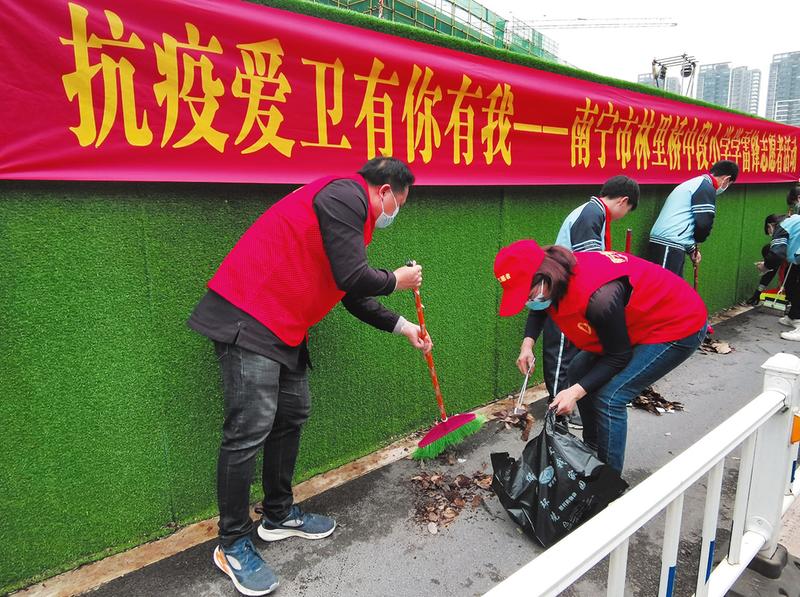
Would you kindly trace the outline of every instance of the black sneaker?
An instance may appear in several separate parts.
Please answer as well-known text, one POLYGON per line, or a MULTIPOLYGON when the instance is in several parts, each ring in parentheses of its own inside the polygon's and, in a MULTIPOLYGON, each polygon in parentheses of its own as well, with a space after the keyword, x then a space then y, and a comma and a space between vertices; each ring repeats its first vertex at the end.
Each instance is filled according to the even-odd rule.
POLYGON ((295 536, 310 539, 321 539, 330 535, 334 530, 336 526, 335 520, 329 517, 317 514, 305 513, 297 505, 293 505, 288 515, 282 520, 278 522, 272 521, 264 514, 257 531, 260 538, 265 541, 276 541, 295 536))

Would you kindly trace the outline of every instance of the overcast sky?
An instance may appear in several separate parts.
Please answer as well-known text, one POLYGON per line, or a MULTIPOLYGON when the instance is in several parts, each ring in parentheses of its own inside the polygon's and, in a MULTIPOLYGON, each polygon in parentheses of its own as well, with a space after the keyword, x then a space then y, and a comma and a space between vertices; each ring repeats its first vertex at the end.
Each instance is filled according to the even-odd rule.
MULTIPOLYGON (((478 0, 484 5, 501 16, 513 16, 534 23, 537 19, 618 18, 668 17, 678 26, 661 28, 563 29, 543 29, 542 33, 558 42, 560 58, 579 68, 635 82, 638 74, 649 72, 652 60, 686 53, 695 56, 700 64, 731 62, 731 67, 746 66, 762 70, 760 115, 764 114, 769 66, 774 54, 800 50, 800 0, 762 0, 758 2, 718 2, 706 0, 676 0, 660 3, 637 0, 622 0, 607 2, 580 0, 541 3, 530 0, 478 0)), ((669 70, 668 76, 678 76, 678 68, 669 70)))

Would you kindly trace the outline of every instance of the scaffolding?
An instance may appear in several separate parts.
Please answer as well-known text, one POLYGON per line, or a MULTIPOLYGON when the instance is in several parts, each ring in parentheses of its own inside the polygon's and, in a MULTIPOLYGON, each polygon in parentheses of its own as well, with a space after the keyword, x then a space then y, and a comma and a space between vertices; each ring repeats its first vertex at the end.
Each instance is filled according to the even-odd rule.
POLYGON ((494 47, 543 58, 555 62, 560 62, 557 56, 558 48, 557 43, 537 30, 529 24, 513 18, 509 21, 493 12, 474 0, 308 0, 314 2, 352 10, 394 22, 401 23, 494 47))
POLYGON ((512 16, 511 20, 506 25, 506 47, 515 51, 521 51, 529 54, 546 58, 555 61, 559 61, 556 56, 558 52, 558 46, 556 42, 536 29, 528 22, 517 19, 512 16))

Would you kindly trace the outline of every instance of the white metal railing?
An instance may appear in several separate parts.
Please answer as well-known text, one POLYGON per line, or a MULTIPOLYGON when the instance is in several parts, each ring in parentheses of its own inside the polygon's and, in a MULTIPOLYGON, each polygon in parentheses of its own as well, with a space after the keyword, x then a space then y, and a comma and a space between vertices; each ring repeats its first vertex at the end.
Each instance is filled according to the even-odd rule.
POLYGON ((790 444, 793 416, 800 416, 800 357, 781 352, 767 360, 762 367, 765 372, 763 392, 727 420, 593 518, 486 593, 487 597, 554 596, 569 586, 604 557, 610 554, 607 595, 617 597, 624 594, 629 539, 635 532, 666 508, 659 597, 671 597, 674 586, 684 492, 708 472, 708 481, 702 532, 701 554, 697 572, 696 597, 724 595, 756 555, 760 553, 768 557, 774 554, 781 527, 781 517, 800 493, 800 476, 796 479, 794 465, 798 452, 797 445, 790 444), (742 445, 729 551, 727 557, 712 569, 725 456, 742 445))

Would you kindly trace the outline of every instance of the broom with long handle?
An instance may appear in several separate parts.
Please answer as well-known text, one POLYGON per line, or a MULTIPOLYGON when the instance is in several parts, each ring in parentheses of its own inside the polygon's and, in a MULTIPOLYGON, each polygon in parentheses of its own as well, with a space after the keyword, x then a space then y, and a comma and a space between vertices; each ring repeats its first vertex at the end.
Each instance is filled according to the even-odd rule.
MULTIPOLYGON (((425 355, 440 415, 440 420, 420 441, 417 448, 412 454, 412 458, 417 460, 430 459, 436 457, 448 447, 458 443, 468 436, 478 431, 485 422, 485 418, 472 413, 457 414, 448 417, 445 407, 443 398, 431 351, 425 355)), ((424 315, 424 311, 419 290, 416 287, 413 291, 420 330, 420 339, 425 340, 428 336, 424 315)), ((407 262, 407 266, 414 266, 415 262, 407 262)))
POLYGON ((793 263, 790 262, 777 293, 773 298, 771 308, 775 308, 775 305, 777 300, 777 296, 783 293, 785 288, 785 282, 788 277, 792 267, 793 263))
MULTIPOLYGON (((699 264, 692 258, 693 270, 693 289, 697 292, 699 288, 699 264)), ((709 322, 707 328, 707 334, 711 335, 715 333, 715 329, 709 322)), ((699 251, 699 244, 697 248, 699 251)))

